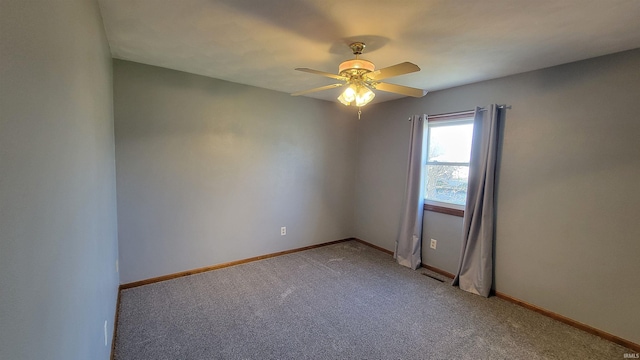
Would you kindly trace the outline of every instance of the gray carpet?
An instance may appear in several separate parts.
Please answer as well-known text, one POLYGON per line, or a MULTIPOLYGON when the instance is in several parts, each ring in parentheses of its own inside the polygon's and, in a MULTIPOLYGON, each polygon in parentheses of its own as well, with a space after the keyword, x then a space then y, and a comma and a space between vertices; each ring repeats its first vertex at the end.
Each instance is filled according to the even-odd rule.
POLYGON ((356 242, 342 243, 122 291, 115 354, 116 360, 159 359, 510 359, 621 359, 630 350, 494 297, 487 299, 466 293, 422 274, 396 265, 391 256, 356 242))

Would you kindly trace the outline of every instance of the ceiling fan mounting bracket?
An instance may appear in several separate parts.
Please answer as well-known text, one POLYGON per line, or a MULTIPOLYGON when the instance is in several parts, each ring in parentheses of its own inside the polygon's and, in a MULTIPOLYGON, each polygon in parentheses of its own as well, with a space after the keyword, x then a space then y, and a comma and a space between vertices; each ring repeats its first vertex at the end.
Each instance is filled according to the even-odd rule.
POLYGON ((353 53, 353 54, 357 56, 362 54, 362 52, 366 46, 365 47, 365 43, 361 42, 354 42, 349 45, 349 46, 351 49, 353 53))

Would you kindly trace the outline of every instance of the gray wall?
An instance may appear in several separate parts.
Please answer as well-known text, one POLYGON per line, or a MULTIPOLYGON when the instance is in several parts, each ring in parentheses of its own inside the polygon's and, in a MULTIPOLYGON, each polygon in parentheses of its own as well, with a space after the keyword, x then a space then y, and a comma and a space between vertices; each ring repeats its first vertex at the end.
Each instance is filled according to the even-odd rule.
POLYGON ((121 268, 121 282, 125 283, 211 265, 346 238, 353 236, 355 141, 356 114, 342 110, 340 104, 290 95, 171 70, 114 59, 114 81, 119 233, 121 268), (280 226, 287 226, 287 236, 280 236, 280 226))
POLYGON ((423 234, 422 263, 426 264, 448 272, 452 274, 456 274, 461 253, 463 226, 463 218, 435 212, 425 211, 423 222, 423 234), (437 239, 437 245, 435 250, 430 248, 430 239, 437 239))
POLYGON ((109 359, 118 281, 115 266, 117 255, 117 238, 111 60, 97 3, 93 1, 44 1, 0 0, 0 359, 109 359), (103 324, 107 319, 109 343, 105 347, 103 324))
MULTIPOLYGON (((404 188, 408 134, 407 118, 412 114, 434 114, 471 109, 476 105, 503 103, 512 105, 502 129, 501 159, 499 164, 495 284, 496 290, 632 341, 639 343, 640 299, 640 227, 636 224, 640 213, 640 193, 637 189, 640 169, 640 50, 633 50, 608 56, 431 93, 422 99, 404 99, 376 105, 374 115, 359 124, 358 188, 356 202, 356 236, 388 249, 393 249, 404 188)), ((447 249, 460 246, 455 235, 462 218, 442 219, 447 216, 426 211, 426 236, 444 236, 447 249)), ((457 258, 448 250, 444 254, 425 250, 425 262, 449 271, 457 267, 457 258)), ((439 239, 438 248, 445 245, 444 239, 439 239)))
POLYGON ((356 197, 355 231, 356 237, 389 250, 394 250, 395 239, 399 231, 400 219, 400 209, 402 205, 408 168, 408 157, 410 124, 408 120, 411 114, 404 109, 396 107, 394 102, 387 102, 370 106, 359 123, 357 132, 358 156, 356 176, 357 187, 355 191, 356 197))

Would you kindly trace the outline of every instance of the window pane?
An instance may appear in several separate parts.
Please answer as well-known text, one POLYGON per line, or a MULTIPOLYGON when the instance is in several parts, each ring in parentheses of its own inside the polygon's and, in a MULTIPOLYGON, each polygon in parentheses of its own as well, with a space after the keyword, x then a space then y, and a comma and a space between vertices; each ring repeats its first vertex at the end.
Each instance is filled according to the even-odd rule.
POLYGON ((470 160, 471 142, 473 129, 473 123, 460 124, 439 126, 429 126, 429 136, 428 143, 429 145, 427 162, 457 162, 468 163, 470 160))
POLYGON ((465 205, 466 199, 468 178, 469 166, 464 166, 427 165, 426 180, 425 199, 461 205, 465 205))

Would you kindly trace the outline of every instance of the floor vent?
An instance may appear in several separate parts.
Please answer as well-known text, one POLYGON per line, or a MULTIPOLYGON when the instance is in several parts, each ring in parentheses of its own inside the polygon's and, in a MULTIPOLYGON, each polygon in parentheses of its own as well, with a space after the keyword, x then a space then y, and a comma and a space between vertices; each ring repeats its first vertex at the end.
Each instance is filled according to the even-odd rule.
POLYGON ((422 273, 422 275, 423 275, 438 281, 442 283, 445 281, 443 280, 438 278, 431 275, 427 273, 422 273))

